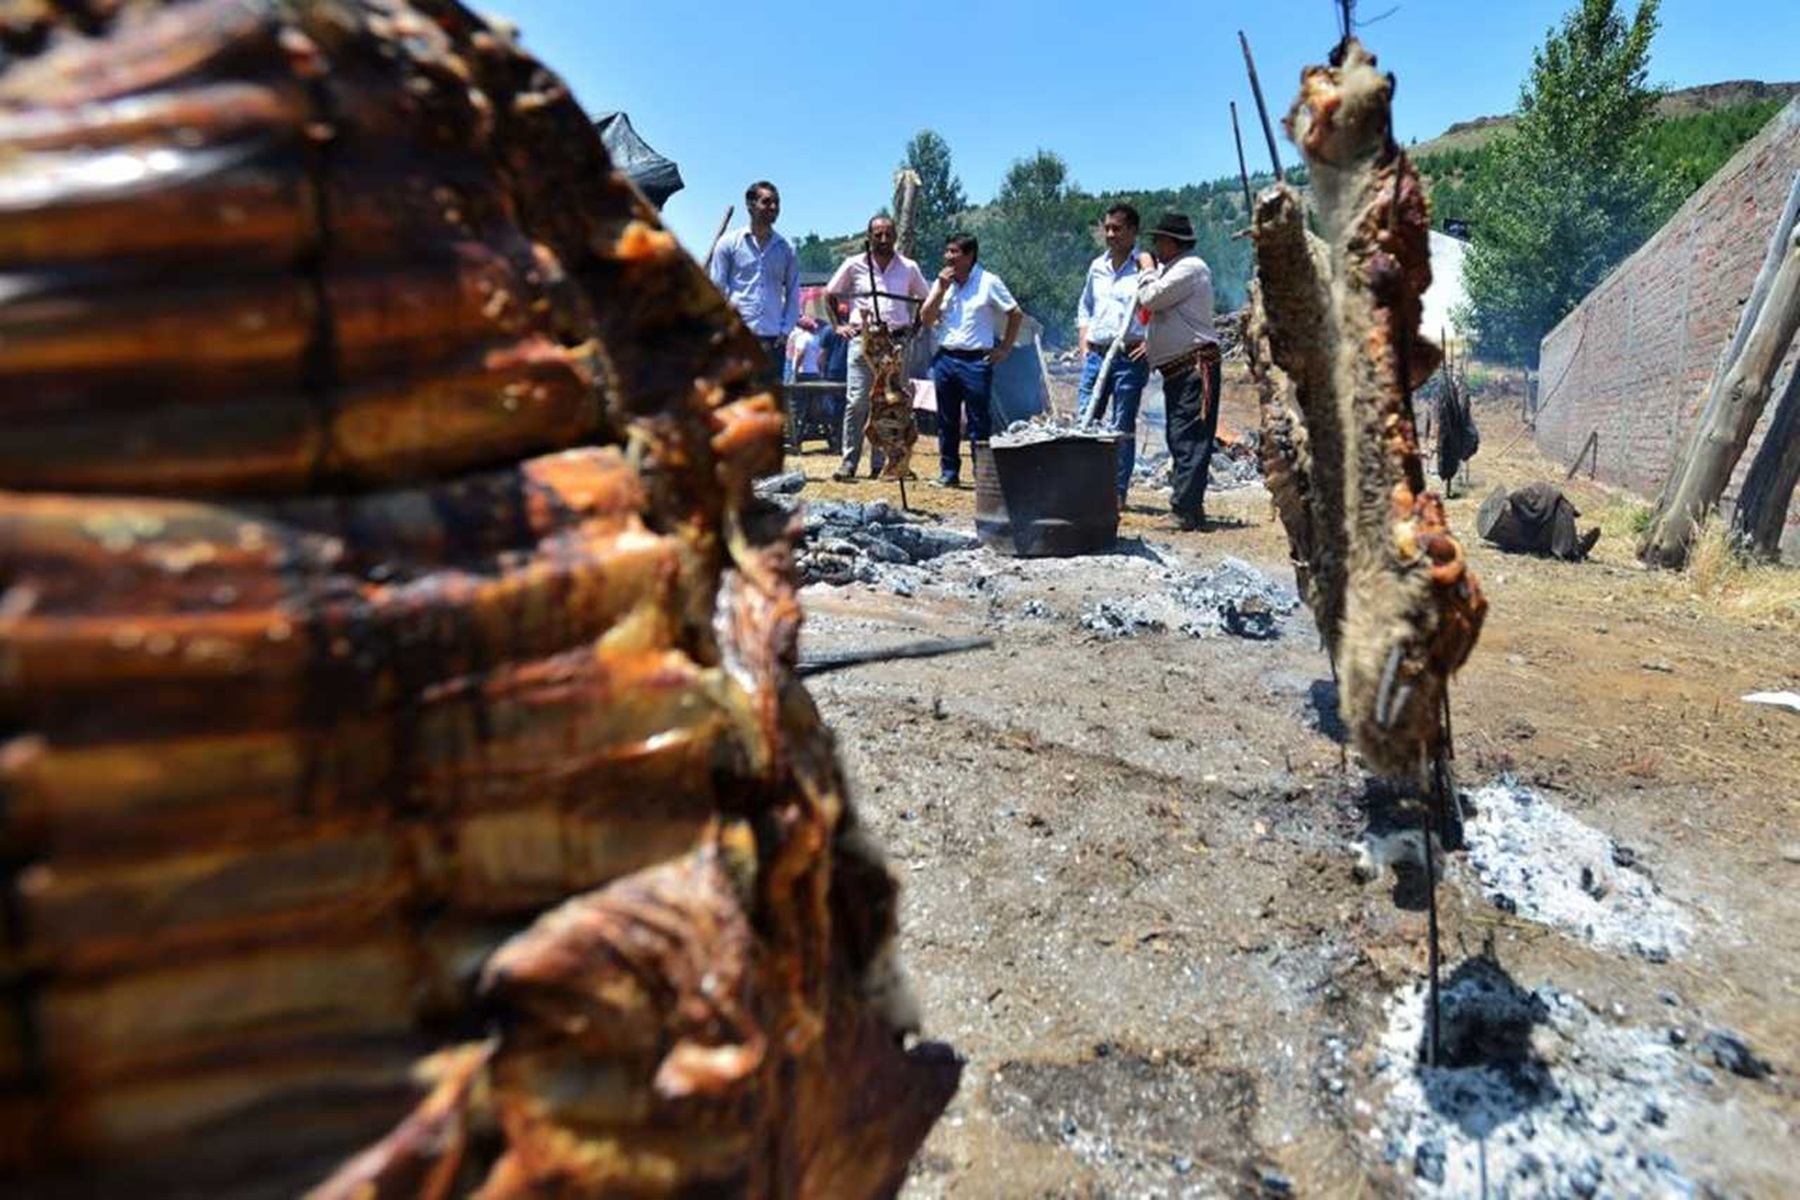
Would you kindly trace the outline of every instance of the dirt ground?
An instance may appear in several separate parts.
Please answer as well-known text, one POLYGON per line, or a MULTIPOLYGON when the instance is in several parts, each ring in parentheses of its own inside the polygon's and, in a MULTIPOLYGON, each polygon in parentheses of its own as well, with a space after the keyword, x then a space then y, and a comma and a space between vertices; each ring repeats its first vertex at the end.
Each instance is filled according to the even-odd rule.
MULTIPOLYGON (((1382 1033, 1392 1000, 1425 972, 1423 889, 1405 868, 1358 873, 1353 845, 1366 830, 1395 819, 1395 803, 1341 759, 1329 669, 1303 608, 1271 642, 1165 632, 1106 641, 1080 628, 1074 616, 1118 584, 1120 560, 1098 556, 1046 570, 1002 558, 975 595, 896 595, 872 585, 807 590, 806 651, 986 632, 993 650, 822 675, 812 689, 848 763, 854 799, 885 845, 904 888, 901 946, 925 1012, 926 1036, 950 1042, 968 1060, 961 1091, 914 1165, 906 1196, 1378 1195, 1425 1189, 1424 1168, 1382 1146, 1382 1033)), ((1613 851, 1692 922, 1692 942, 1663 961, 1619 952, 1495 905, 1456 853, 1439 894, 1447 972, 1483 956, 1524 989, 1547 985, 1580 999, 1608 1028, 1651 1031, 1693 1063, 1676 1119, 1658 1123, 1658 1149, 1698 1191, 1745 1196, 1800 1195, 1800 926, 1791 897, 1800 881, 1800 715, 1740 702, 1746 691, 1800 688, 1800 611, 1748 612, 1686 596, 1677 581, 1636 568, 1626 538, 1612 531, 1579 566, 1501 554, 1473 538, 1474 509, 1491 486, 1562 477, 1499 408, 1480 411, 1485 445, 1450 512, 1492 605, 1481 643, 1453 687, 1458 781, 1468 789, 1511 775, 1626 849, 1613 851), (1774 1072, 1756 1080, 1713 1067, 1697 1044, 1713 1028, 1735 1029, 1774 1072)), ((1152 492, 1134 493, 1121 535, 1167 548, 1197 569, 1234 555, 1291 587, 1284 540, 1262 489, 1209 496, 1209 530, 1172 532, 1152 492)), ((806 496, 898 499, 891 484, 831 485, 823 451, 789 460, 809 474, 806 496)), ((969 526, 973 492, 909 487, 914 508, 969 526)), ((1586 516, 1624 511, 1620 497, 1580 480, 1567 489, 1586 516)), ((1241 392, 1223 414, 1227 427, 1254 427, 1241 392)), ((1550 1193, 1515 1182, 1494 1195, 1550 1193)))

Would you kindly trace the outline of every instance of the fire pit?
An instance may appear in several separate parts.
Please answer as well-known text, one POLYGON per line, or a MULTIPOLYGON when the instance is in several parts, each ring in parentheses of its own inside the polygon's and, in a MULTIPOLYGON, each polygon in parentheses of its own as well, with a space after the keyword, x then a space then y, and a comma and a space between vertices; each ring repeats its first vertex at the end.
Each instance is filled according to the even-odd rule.
POLYGON ((1119 512, 1116 494, 1116 438, 1083 436, 1034 441, 1016 445, 974 444, 973 457, 976 497, 976 532, 983 544, 1000 553, 1017 556, 1071 556, 1108 551, 1115 545, 1119 512))

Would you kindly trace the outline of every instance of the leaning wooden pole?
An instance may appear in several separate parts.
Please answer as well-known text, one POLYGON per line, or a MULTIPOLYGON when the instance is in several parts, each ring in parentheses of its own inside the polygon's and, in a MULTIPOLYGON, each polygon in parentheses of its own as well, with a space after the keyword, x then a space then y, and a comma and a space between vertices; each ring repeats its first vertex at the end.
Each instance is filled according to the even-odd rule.
MULTIPOLYGON (((1800 215, 1800 172, 1796 172, 1783 210, 1772 232, 1764 260, 1742 307, 1733 337, 1721 354, 1706 388, 1705 400, 1684 441, 1680 454, 1671 465, 1653 509, 1652 529, 1661 522, 1665 513, 1669 512, 1675 495, 1683 486, 1703 432, 1715 424, 1717 401, 1723 380, 1737 360, 1760 313, 1782 256, 1782 250, 1800 215)), ((1640 544, 1640 556, 1644 553, 1646 543, 1640 544)))
POLYGON ((1751 556, 1771 562, 1778 559, 1787 516, 1800 476, 1800 368, 1791 372, 1762 442, 1746 476, 1733 515, 1733 537, 1751 556))
POLYGON ((726 209, 714 236, 710 242, 707 254, 701 261, 701 265, 704 270, 710 273, 712 260, 718 245, 729 228, 731 220, 735 212, 735 204, 730 204, 726 209))
POLYGON ((1681 477, 1654 520, 1639 550, 1639 557, 1649 564, 1675 568, 1684 566, 1698 523, 1716 508, 1769 397, 1775 373, 1800 324, 1800 229, 1791 230, 1782 246, 1767 298, 1746 337, 1741 354, 1725 373, 1707 403, 1705 414, 1686 461, 1676 465, 1681 477))
POLYGON ((1780 260, 1781 251, 1800 219, 1800 170, 1796 170, 1784 207, 1772 233, 1764 259, 1747 298, 1732 340, 1721 356, 1712 380, 1713 387, 1717 384, 1742 351, 1752 328, 1764 305, 1780 260))

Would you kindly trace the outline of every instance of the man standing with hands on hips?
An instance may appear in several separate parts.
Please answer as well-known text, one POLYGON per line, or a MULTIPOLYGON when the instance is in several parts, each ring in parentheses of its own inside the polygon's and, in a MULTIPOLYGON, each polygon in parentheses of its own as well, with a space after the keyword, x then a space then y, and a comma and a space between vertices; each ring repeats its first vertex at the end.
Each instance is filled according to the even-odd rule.
POLYGON ((932 362, 931 375, 936 393, 940 463, 939 486, 956 487, 960 485, 960 427, 966 414, 970 442, 990 439, 993 368, 1013 350, 1024 314, 1002 280, 978 265, 978 239, 960 232, 947 239, 943 266, 922 307, 919 319, 927 325, 943 324, 939 345, 932 362), (1003 315, 1005 330, 997 335, 996 326, 1003 315))
POLYGON ((1153 254, 1140 254, 1136 303, 1151 313, 1147 333, 1148 359, 1162 375, 1166 410, 1165 432, 1172 461, 1171 510, 1178 529, 1199 530, 1205 523, 1204 498, 1218 415, 1221 355, 1213 320, 1213 296, 1209 266, 1193 250, 1196 238, 1187 214, 1166 212, 1150 232, 1153 254))

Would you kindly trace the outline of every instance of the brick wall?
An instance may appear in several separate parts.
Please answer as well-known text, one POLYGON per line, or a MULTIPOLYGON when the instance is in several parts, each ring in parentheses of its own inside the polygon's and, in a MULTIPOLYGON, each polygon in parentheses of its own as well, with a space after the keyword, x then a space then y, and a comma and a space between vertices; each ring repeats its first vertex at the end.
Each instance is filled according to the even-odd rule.
MULTIPOLYGON (((1654 500, 1702 406, 1713 371, 1733 333, 1800 163, 1800 98, 1789 103, 1645 244, 1606 278, 1541 343, 1536 441, 1547 455, 1567 463, 1597 429, 1599 476, 1654 500)), ((1775 407, 1772 397, 1724 498, 1728 511, 1775 407)), ((1790 510, 1785 546, 1791 560, 1800 546, 1800 504, 1790 510)), ((1796 348, 1776 378, 1777 390, 1798 354, 1796 348)))

